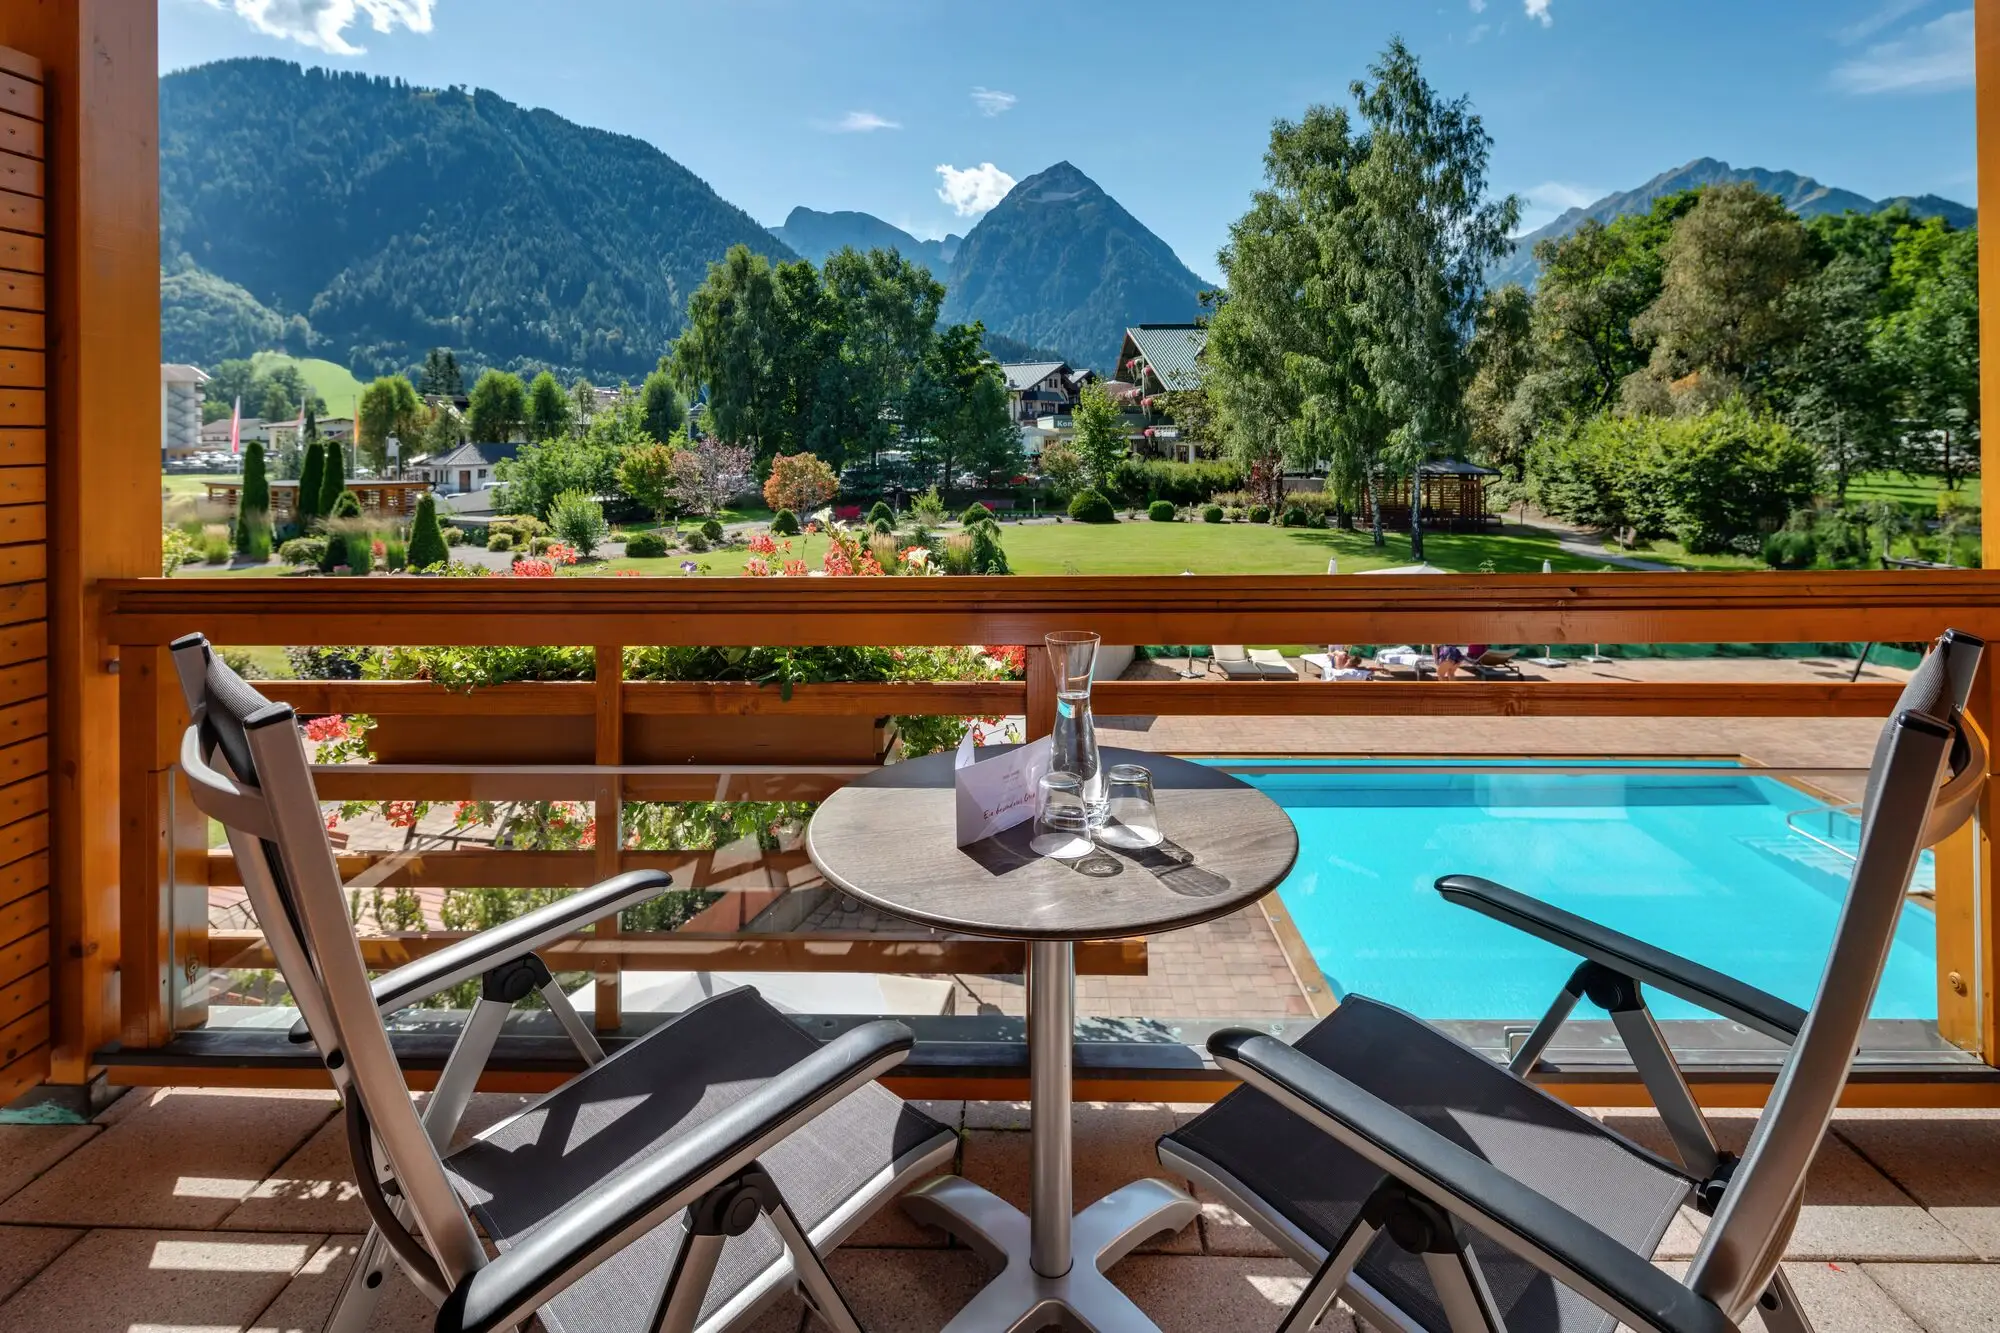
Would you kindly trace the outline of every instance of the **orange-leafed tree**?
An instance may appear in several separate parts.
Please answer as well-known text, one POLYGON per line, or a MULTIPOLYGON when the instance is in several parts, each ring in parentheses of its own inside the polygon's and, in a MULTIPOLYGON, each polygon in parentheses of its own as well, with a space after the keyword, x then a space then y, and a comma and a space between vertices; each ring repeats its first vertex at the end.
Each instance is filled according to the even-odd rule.
POLYGON ((774 511, 785 510, 803 514, 827 503, 838 493, 838 477, 826 462, 809 452, 792 455, 780 455, 774 458, 770 475, 762 489, 767 506, 774 511))

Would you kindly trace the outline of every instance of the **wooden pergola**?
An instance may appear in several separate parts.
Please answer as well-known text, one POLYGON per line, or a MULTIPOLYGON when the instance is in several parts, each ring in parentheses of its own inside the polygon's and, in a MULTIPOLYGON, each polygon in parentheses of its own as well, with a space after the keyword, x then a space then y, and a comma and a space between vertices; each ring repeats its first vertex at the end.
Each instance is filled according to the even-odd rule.
MULTIPOLYGON (((357 496, 365 516, 399 520, 414 514, 419 499, 432 489, 430 482, 419 480, 355 481, 347 487, 357 496)), ((277 480, 269 483, 272 519, 281 523, 296 516, 299 483, 295 480, 277 480)), ((208 501, 233 513, 239 504, 242 482, 240 478, 205 483, 208 501)))
MULTIPOLYGON (((1488 511, 1487 488, 1500 475, 1499 471, 1451 458, 1424 462, 1417 471, 1421 487, 1421 509, 1424 526, 1459 531, 1475 531, 1496 524, 1499 518, 1488 511)), ((1402 475, 1383 478, 1376 487, 1385 528, 1408 528, 1411 518, 1412 477, 1402 475)), ((1369 495, 1364 491, 1361 498, 1359 520, 1366 525, 1374 524, 1374 512, 1369 495)))

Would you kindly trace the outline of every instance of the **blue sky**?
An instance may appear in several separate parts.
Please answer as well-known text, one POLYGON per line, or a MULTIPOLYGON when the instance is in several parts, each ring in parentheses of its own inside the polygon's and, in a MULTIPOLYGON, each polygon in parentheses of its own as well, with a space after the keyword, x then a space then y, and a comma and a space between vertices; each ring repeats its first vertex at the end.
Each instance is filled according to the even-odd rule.
POLYGON ((1257 183, 1271 120, 1338 100, 1392 33, 1405 37, 1440 91, 1469 94, 1493 138, 1492 185, 1523 196, 1524 227, 1699 156, 1803 173, 1874 197, 1931 192, 1975 203, 1971 7, 1963 0, 1310 0, 972 5, 946 0, 593 0, 557 7, 540 0, 160 0, 162 71, 238 54, 272 55, 437 84, 469 84, 657 144, 763 222, 778 223, 793 205, 868 211, 926 237, 967 230, 1010 184, 1067 157, 1208 276, 1216 250, 1257 183))

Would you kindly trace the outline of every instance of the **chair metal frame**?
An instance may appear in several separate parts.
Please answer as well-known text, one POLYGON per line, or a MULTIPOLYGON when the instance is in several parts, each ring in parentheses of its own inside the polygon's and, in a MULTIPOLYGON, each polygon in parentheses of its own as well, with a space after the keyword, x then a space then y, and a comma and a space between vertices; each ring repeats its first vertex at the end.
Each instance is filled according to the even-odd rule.
POLYGON ((594 1267, 686 1209, 690 1231, 650 1322, 656 1333, 718 1333, 750 1321, 793 1280, 836 1333, 861 1333, 816 1247, 837 1245, 881 1203, 950 1159, 957 1141, 908 1151, 807 1233, 757 1160, 760 1154, 905 1059, 913 1041, 906 1027, 887 1021, 863 1025, 823 1046, 754 1094, 700 1126, 669 1150, 629 1167, 490 1260, 443 1166, 446 1149, 512 1005, 533 989, 561 1002, 556 1015, 589 1066, 605 1055, 532 950, 572 929, 579 910, 596 920, 618 904, 654 897, 672 882, 660 872, 634 872, 579 893, 567 912, 544 909, 488 933, 503 937, 482 946, 469 939, 371 983, 353 932, 300 731, 290 705, 267 704, 239 722, 255 783, 241 779, 212 733, 204 737, 213 655, 205 639, 192 634, 171 645, 193 721, 183 736, 179 764, 197 806, 224 826, 254 912, 342 1103, 358 1186, 374 1225, 337 1307, 343 1330, 365 1326, 381 1283, 385 1249, 440 1311, 438 1328, 471 1332, 515 1328, 594 1267), (483 989, 422 1117, 415 1109, 383 1020, 386 1013, 475 976, 483 989), (699 1325, 698 1316, 725 1239, 748 1230, 761 1217, 769 1218, 784 1244, 784 1255, 699 1325))
POLYGON ((1454 1333, 1505 1333, 1467 1236, 1481 1232, 1633 1327, 1664 1332, 1736 1326, 1755 1307, 1770 1333, 1811 1333, 1811 1326, 1779 1264, 1802 1202, 1808 1172, 1845 1084, 1919 853, 1968 817, 1986 768, 1985 742, 1962 714, 1985 645, 1974 636, 1948 632, 1937 643, 1948 685, 1943 716, 1899 713, 1873 779, 1875 801, 1811 1011, 1484 881, 1448 876, 1437 885, 1447 898, 1576 952, 1584 959, 1506 1067, 1525 1082, 1579 998, 1607 1008, 1680 1159, 1690 1187, 1687 1202, 1713 1217, 1682 1286, 1687 1302, 1646 1275, 1659 1271, 1512 1178, 1274 1038, 1248 1031, 1218 1033, 1209 1046, 1220 1067, 1284 1105, 1384 1172, 1384 1180, 1331 1249, 1323 1247, 1216 1162, 1163 1139, 1160 1160, 1213 1190, 1314 1276, 1281 1325, 1281 1333, 1305 1333, 1339 1296, 1372 1325, 1399 1333, 1422 1333, 1416 1321, 1353 1271, 1384 1227, 1424 1261, 1454 1333), (1722 1150, 1644 997, 1650 984, 1788 1044, 1790 1048, 1740 1162, 1722 1150), (1552 1235, 1594 1255, 1582 1266, 1547 1242, 1552 1235))

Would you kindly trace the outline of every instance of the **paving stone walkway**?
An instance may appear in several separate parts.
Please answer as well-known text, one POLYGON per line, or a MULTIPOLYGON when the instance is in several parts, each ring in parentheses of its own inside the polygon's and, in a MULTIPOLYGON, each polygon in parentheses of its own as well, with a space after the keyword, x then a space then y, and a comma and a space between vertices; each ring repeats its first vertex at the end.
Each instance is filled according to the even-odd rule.
MULTIPOLYGON (((318 1333, 368 1222, 351 1177, 330 1093, 133 1090, 87 1126, 0 1126, 0 1333, 130 1333, 134 1330, 199 1330, 203 1333, 318 1333)), ((1851 1111, 1839 1116, 1809 1185, 1786 1265, 1820 1333, 1983 1333, 2000 1329, 2000 1111, 1851 1111)), ((1207 1200, 1201 1218, 1177 1235, 1159 1239, 1112 1269, 1111 1277, 1168 1333, 1272 1329, 1307 1277, 1225 1207, 1207 1200)), ((835 1275, 869 1333, 929 1333, 955 1313, 986 1279, 978 1259, 889 1208, 831 1259, 835 1275)), ((1161 1104, 1088 1104, 1076 1108, 1076 1199, 1080 1207, 1134 1178, 1160 1174, 1152 1142, 1197 1108, 1161 1104)), ((960 1171, 1020 1204, 1027 1200, 1028 1114, 1020 1103, 928 1102, 925 1108, 961 1130, 960 1171)), ((375 1327, 393 1333, 430 1329, 432 1311, 400 1276, 385 1296, 375 1327)), ((1702 1219, 1685 1213, 1668 1235, 1659 1260, 1673 1270, 1693 1252, 1702 1219)), ((804 1309, 790 1299, 759 1322, 753 1333, 811 1333, 804 1309)), ((1603 1112, 1620 1131, 1664 1149, 1665 1135, 1649 1113, 1603 1112)), ((474 1133, 520 1107, 522 1097, 481 1095, 467 1122, 474 1133)), ((1718 1127, 1727 1147, 1741 1147, 1749 1116, 1722 1112, 1718 1127)), ((1321 1328, 1353 1331, 1354 1322, 1339 1310, 1321 1328)))

